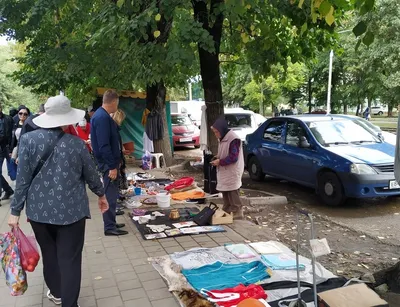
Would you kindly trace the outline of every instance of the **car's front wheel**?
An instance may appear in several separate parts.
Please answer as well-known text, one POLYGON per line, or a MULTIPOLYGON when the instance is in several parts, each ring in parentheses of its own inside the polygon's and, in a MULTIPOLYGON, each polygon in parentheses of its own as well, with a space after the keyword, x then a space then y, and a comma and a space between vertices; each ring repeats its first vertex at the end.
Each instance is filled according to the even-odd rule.
POLYGON ((251 157, 248 163, 248 167, 247 168, 250 175, 250 178, 255 181, 262 181, 265 177, 265 175, 262 169, 261 165, 258 160, 254 155, 253 157, 251 157))
POLYGON ((318 193, 324 203, 330 206, 340 206, 345 202, 346 198, 343 187, 340 180, 336 174, 332 172, 324 172, 319 175, 318 182, 318 193))
POLYGON ((383 115, 383 112, 381 110, 378 114, 379 116, 383 115))

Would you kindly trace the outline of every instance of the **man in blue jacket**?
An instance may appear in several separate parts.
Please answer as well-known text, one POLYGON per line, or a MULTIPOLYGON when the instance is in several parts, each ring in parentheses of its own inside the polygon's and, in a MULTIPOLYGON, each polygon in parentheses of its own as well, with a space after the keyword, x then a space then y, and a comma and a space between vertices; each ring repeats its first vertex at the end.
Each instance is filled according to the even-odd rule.
POLYGON ((99 172, 102 174, 106 197, 109 204, 109 210, 103 213, 104 229, 105 236, 117 236, 129 234, 128 232, 120 229, 126 225, 116 223, 116 212, 117 200, 119 195, 118 172, 121 162, 121 151, 117 126, 110 114, 117 112, 119 101, 119 95, 113 90, 109 90, 104 93, 102 106, 95 113, 91 119, 91 142, 94 156, 97 162, 99 172))

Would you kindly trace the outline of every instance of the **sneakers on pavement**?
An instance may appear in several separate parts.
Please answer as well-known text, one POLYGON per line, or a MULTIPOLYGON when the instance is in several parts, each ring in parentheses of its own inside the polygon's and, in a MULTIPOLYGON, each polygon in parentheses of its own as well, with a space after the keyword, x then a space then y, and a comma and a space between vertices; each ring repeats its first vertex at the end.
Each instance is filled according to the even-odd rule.
POLYGON ((61 305, 62 304, 61 299, 62 298, 57 298, 52 295, 50 291, 51 290, 48 290, 47 295, 48 299, 53 302, 53 303, 57 305, 61 305))

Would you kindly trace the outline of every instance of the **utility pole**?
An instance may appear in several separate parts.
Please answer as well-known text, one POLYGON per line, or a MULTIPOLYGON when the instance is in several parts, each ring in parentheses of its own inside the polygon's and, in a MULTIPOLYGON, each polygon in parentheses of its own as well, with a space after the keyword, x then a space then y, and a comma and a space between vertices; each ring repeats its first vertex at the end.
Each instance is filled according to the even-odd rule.
POLYGON ((189 97, 189 101, 192 101, 193 97, 192 96, 192 85, 190 80, 189 79, 188 85, 189 97))
POLYGON ((260 86, 261 92, 261 98, 259 103, 259 107, 260 111, 259 113, 263 116, 264 116, 264 102, 263 85, 263 77, 261 77, 261 82, 260 86))
POLYGON ((313 112, 312 111, 312 85, 313 79, 310 77, 309 76, 308 83, 308 99, 309 113, 313 112))
POLYGON ((331 110, 331 94, 332 80, 332 76, 333 58, 333 50, 331 50, 330 53, 329 71, 328 83, 327 98, 327 103, 326 110, 327 114, 330 114, 331 110))

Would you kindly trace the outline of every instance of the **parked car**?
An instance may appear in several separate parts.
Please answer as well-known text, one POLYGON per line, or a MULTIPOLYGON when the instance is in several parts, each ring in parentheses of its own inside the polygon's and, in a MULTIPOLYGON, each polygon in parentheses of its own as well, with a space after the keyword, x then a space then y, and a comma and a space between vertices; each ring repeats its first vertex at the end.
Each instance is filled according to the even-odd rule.
POLYGON ((246 166, 251 178, 258 181, 264 179, 265 174, 314 188, 325 204, 334 206, 343 204, 347 198, 361 198, 382 197, 394 195, 400 195, 400 187, 394 176, 394 165, 395 145, 384 142, 371 132, 352 120, 328 115, 303 115, 269 119, 252 134, 247 136, 244 148, 246 166))
POLYGON ((384 141, 391 144, 395 146, 396 144, 396 135, 392 133, 385 131, 381 130, 381 128, 373 124, 369 121, 368 121, 363 118, 355 116, 347 115, 341 115, 335 114, 337 115, 331 115, 329 116, 346 118, 352 120, 357 124, 369 130, 384 141))
POLYGON ((254 132, 263 122, 265 122, 266 118, 259 114, 254 113, 254 112, 249 110, 245 110, 241 108, 224 108, 225 118, 228 123, 228 127, 234 131, 241 139, 244 142, 247 135, 254 132))
POLYGON ((371 109, 371 114, 374 115, 380 115, 380 116, 384 114, 384 110, 382 106, 372 106, 371 109))
POLYGON ((200 130, 186 114, 171 114, 171 118, 173 137, 173 143, 174 147, 189 147, 193 146, 199 149, 200 145, 200 130))
POLYGON ((320 109, 316 109, 314 110, 310 113, 308 114, 327 114, 326 110, 320 109))

